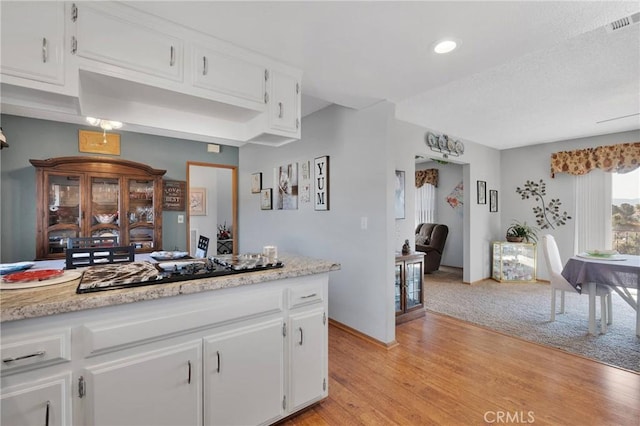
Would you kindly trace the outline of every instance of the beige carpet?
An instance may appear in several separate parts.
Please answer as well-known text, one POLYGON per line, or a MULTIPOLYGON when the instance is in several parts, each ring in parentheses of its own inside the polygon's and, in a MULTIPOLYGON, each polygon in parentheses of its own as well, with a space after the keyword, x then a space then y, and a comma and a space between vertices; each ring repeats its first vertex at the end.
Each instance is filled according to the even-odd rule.
MULTIPOLYGON (((617 294, 613 294, 613 324, 608 327, 607 333, 593 336, 588 334, 588 297, 576 293, 566 295, 566 314, 556 315, 556 322, 550 322, 550 305, 551 291, 548 283, 499 283, 493 280, 487 280, 471 285, 463 284, 461 269, 442 267, 439 271, 425 275, 425 305, 427 310, 440 313, 477 324, 516 337, 557 348, 605 363, 634 371, 640 372, 640 338, 635 336, 635 311, 617 294)), ((599 307, 596 316, 599 328, 599 307)))

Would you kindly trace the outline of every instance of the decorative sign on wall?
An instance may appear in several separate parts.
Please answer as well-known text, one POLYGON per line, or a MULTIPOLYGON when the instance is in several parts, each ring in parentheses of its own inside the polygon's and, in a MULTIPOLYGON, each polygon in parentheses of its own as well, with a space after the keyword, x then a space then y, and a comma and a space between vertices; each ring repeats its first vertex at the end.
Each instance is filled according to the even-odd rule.
POLYGON ((329 156, 314 158, 314 209, 322 211, 329 210, 329 156))
POLYGON ((95 132, 91 131, 79 130, 79 134, 78 138, 79 144, 79 152, 116 155, 120 155, 120 135, 118 134, 95 132))
POLYGON ((163 210, 168 211, 185 211, 186 181, 163 180, 163 210))

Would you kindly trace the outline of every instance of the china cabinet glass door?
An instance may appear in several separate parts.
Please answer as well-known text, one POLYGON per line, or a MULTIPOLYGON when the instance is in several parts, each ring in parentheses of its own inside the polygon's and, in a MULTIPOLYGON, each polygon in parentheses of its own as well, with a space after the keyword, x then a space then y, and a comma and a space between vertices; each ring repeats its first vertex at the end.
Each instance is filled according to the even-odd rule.
POLYGON ((46 253, 52 254, 63 253, 67 243, 67 238, 74 238, 79 236, 81 231, 81 192, 80 188, 81 182, 81 175, 55 174, 48 174, 45 186, 48 192, 48 200, 45 212, 47 226, 45 248, 46 253))
POLYGON ((406 290, 406 310, 422 305, 422 262, 412 262, 414 263, 407 262, 405 269, 406 277, 405 276, 406 290))
POLYGON ((402 313, 404 309, 402 301, 402 297, 404 292, 402 291, 403 281, 402 274, 403 264, 397 264, 396 262, 395 269, 395 309, 396 313, 402 313))
POLYGON ((94 237, 99 236, 107 237, 110 236, 116 236, 120 237, 119 215, 120 209, 120 183, 118 178, 92 176, 90 179, 90 186, 91 202, 89 214, 90 232, 90 236, 94 237))
POLYGON ((129 229, 129 242, 137 248, 145 248, 152 249, 156 244, 154 231, 155 215, 154 184, 155 180, 137 180, 132 179, 128 181, 128 209, 127 209, 129 229))

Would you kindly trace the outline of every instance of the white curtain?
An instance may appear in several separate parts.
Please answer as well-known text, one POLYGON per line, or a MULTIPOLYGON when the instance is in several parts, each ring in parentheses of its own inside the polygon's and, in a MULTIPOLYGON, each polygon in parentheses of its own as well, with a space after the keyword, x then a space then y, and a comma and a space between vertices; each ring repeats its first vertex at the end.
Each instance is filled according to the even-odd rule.
POLYGON ((435 211, 436 187, 431 184, 424 184, 421 188, 416 188, 416 210, 415 214, 416 226, 421 223, 435 223, 435 211))
POLYGON ((579 253, 591 249, 611 249, 612 243, 612 182, 611 173, 596 169, 584 175, 575 176, 574 189, 576 204, 576 210, 574 215, 575 231, 574 252, 579 253))

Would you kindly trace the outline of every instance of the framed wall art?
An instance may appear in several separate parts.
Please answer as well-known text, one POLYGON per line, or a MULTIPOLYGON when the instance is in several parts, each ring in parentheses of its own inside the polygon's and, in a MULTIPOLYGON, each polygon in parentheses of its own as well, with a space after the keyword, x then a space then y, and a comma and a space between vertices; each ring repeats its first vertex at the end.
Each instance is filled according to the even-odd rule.
POLYGON ((477 204, 486 204, 486 181, 482 181, 478 180, 477 183, 477 204))
POLYGON ((206 188, 197 188, 189 188, 189 193, 190 207, 189 214, 195 216, 202 216, 206 215, 206 188))
POLYGON ((498 191, 496 190, 490 190, 489 193, 489 208, 490 212, 497 212, 498 210, 498 191))
POLYGON ((395 172, 395 195, 394 199, 395 209, 395 219, 405 219, 405 172, 397 170, 395 172))
POLYGON ((261 210, 272 210, 272 188, 266 188, 261 190, 260 201, 261 210))
POLYGON ((329 156, 314 158, 314 189, 313 193, 314 201, 314 209, 318 211, 325 211, 329 210, 329 156))
POLYGON ((298 209, 298 163, 291 163, 289 164, 280 166, 274 169, 274 185, 276 189, 274 196, 276 200, 276 210, 293 210, 298 209))
POLYGON ((254 193, 260 193, 262 189, 262 173, 255 173, 251 175, 251 192, 254 193))
POLYGON ((79 146, 79 152, 103 154, 116 155, 120 155, 120 135, 111 133, 79 130, 78 138, 79 146))

